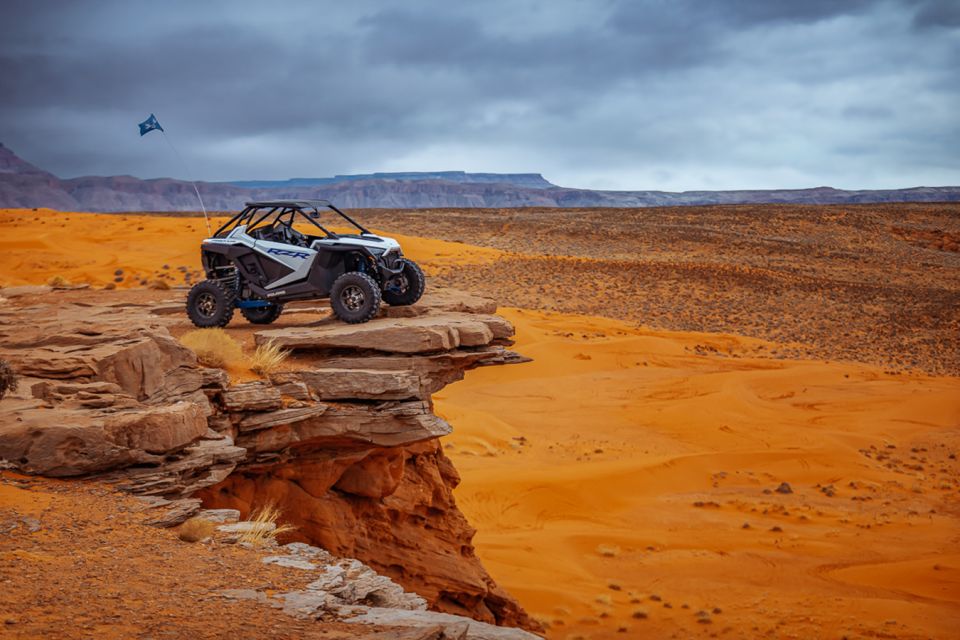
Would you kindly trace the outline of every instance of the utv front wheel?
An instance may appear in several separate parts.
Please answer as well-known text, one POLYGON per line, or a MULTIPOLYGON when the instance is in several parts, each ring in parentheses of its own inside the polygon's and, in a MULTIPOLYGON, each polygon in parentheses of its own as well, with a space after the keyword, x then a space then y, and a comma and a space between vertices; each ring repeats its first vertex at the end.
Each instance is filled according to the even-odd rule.
POLYGON ((406 306, 411 305, 418 301, 424 292, 425 284, 425 277, 421 268, 414 262, 408 259, 403 259, 403 269, 401 273, 389 280, 383 292, 383 300, 392 306, 406 306))
POLYGON ((187 298, 187 314, 194 325, 201 328, 218 327, 225 327, 232 318, 234 310, 234 296, 232 292, 224 288, 218 281, 206 280, 195 285, 190 291, 187 298))
POLYGON ((269 304, 271 305, 261 307, 241 308, 241 313, 248 322, 255 324, 269 324, 273 322, 279 317, 283 310, 283 305, 279 304, 269 304))
POLYGON ((352 324, 367 322, 375 316, 379 310, 381 302, 381 292, 376 282, 371 277, 359 272, 348 272, 338 277, 334 282, 331 289, 330 303, 335 315, 345 322, 352 324))

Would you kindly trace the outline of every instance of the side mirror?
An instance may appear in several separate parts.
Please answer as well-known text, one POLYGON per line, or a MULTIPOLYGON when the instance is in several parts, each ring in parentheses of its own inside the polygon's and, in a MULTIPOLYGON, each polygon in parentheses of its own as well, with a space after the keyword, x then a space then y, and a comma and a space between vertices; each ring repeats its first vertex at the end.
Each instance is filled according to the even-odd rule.
POLYGON ((311 218, 318 219, 320 218, 320 216, 319 212, 314 211, 309 214, 311 218))

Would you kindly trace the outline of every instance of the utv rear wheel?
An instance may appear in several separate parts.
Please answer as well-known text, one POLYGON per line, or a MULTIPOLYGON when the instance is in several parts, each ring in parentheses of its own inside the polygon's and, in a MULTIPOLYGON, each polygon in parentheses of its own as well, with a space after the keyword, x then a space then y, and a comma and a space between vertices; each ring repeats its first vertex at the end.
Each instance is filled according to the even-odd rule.
POLYGON ((241 313, 248 322, 255 324, 269 324, 275 321, 281 314, 283 310, 283 305, 279 304, 270 304, 269 306, 245 308, 240 309, 241 313))
POLYGON ((383 292, 383 300, 392 306, 404 306, 411 305, 418 301, 424 292, 425 284, 425 277, 423 271, 416 263, 408 259, 403 259, 404 266, 400 274, 389 280, 383 292))
POLYGON ((338 277, 331 286, 330 303, 335 315, 345 322, 353 324, 366 322, 373 318, 379 310, 381 302, 381 292, 376 282, 371 277, 359 272, 348 272, 338 277))
POLYGON ((232 318, 234 310, 234 294, 218 282, 213 280, 205 280, 195 285, 190 291, 187 298, 187 314, 194 325, 201 328, 218 327, 225 327, 232 318))

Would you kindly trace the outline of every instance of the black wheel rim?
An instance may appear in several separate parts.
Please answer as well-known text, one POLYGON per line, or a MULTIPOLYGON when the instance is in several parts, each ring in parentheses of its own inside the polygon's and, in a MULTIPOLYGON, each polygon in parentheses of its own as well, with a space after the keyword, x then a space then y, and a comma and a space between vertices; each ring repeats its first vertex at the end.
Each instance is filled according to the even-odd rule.
POLYGON ((406 293, 409 288, 409 280, 405 273, 397 276, 393 280, 392 285, 392 289, 395 293, 402 294, 406 293))
POLYGON ((353 285, 349 285, 343 289, 340 295, 340 300, 344 307, 350 311, 357 311, 362 308, 365 300, 365 295, 363 291, 359 286, 353 285))
POLYGON ((217 307, 217 302, 215 296, 210 293, 205 292, 198 295, 196 303, 196 307, 200 315, 209 318, 215 315, 217 307))

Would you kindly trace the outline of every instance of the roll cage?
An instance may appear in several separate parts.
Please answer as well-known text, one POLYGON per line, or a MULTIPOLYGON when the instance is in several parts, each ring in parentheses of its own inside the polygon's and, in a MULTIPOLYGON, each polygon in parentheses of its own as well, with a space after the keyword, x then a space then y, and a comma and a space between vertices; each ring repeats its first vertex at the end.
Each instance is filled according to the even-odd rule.
POLYGON ((213 238, 225 238, 238 227, 245 226, 247 235, 257 229, 274 228, 281 226, 291 229, 297 220, 303 219, 321 231, 326 237, 336 239, 339 235, 318 223, 321 209, 329 209, 337 214, 348 223, 360 231, 361 235, 372 235, 372 233, 330 202, 325 200, 274 200, 259 202, 248 202, 243 210, 225 223, 213 234, 213 238))

